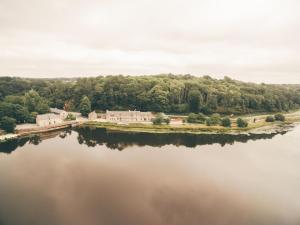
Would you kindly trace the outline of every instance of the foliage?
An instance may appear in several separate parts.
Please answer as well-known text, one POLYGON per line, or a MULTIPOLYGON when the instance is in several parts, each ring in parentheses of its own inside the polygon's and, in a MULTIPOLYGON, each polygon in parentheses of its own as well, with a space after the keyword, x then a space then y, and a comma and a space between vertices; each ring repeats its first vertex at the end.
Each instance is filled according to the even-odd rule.
POLYGON ((49 112, 50 110, 49 106, 47 102, 44 98, 40 97, 39 93, 34 90, 31 90, 26 93, 25 94, 25 99, 24 104, 30 113, 31 112, 38 112, 39 114, 43 114, 49 112))
POLYGON ((27 121, 29 116, 29 112, 28 111, 25 107, 18 104, 14 104, 5 102, 0 102, 0 118, 6 116, 13 118, 15 118, 17 123, 23 123, 27 121))
POLYGON ((169 118, 164 116, 162 113, 158 113, 155 117, 152 122, 154 125, 159 125, 164 124, 162 123, 168 124, 170 123, 170 119, 169 118))
POLYGON ((9 133, 10 133, 14 132, 16 125, 16 121, 15 119, 10 117, 5 116, 1 118, 0 123, 0 128, 4 130, 9 133))
POLYGON ((79 107, 79 109, 80 113, 84 116, 88 116, 88 115, 91 111, 91 103, 88 97, 86 96, 84 96, 81 100, 79 107))
POLYGON ((27 121, 29 123, 36 123, 36 118, 38 114, 37 112, 31 112, 27 121))
POLYGON ((201 94, 199 90, 191 90, 189 94, 188 102, 189 104, 189 108, 191 112, 198 113, 200 110, 200 104, 201 98, 201 94))
POLYGON ((164 118, 164 123, 168 124, 166 125, 170 124, 170 118, 164 118))
POLYGON ((196 114, 194 113, 190 113, 187 118, 187 122, 192 123, 199 123, 201 124, 205 123, 206 119, 206 116, 204 114, 200 113, 196 114))
POLYGON ((267 122, 274 122, 275 120, 274 116, 267 116, 265 120, 267 122))
POLYGON ((276 121, 283 121, 281 122, 285 121, 285 116, 282 114, 275 114, 274 118, 275 118, 276 121))
POLYGON ((219 125, 221 122, 221 116, 217 113, 212 114, 209 118, 206 119, 206 125, 210 126, 219 125))
POLYGON ((70 113, 69 113, 66 118, 66 120, 70 121, 75 120, 76 120, 76 116, 74 114, 70 113))
POLYGON ((249 127, 248 126, 248 122, 245 120, 241 118, 238 118, 237 121, 237 126, 241 128, 249 127))
POLYGON ((160 113, 158 113, 153 120, 154 121, 152 121, 154 125, 161 125, 163 122, 164 118, 162 114, 160 113))
POLYGON ((17 104, 26 108, 30 112, 45 113, 48 109, 47 105, 56 108, 65 108, 71 110, 80 109, 81 100, 85 96, 89 99, 91 106, 91 110, 112 110, 116 109, 150 111, 170 113, 196 113, 201 112, 205 114, 219 113, 220 114, 240 114, 264 112, 277 112, 286 111, 299 108, 300 102, 300 85, 276 85, 258 84, 242 82, 226 78, 218 80, 208 76, 202 77, 197 77, 189 75, 180 75, 164 74, 166 75, 148 76, 102 76, 90 78, 70 79, 35 79, 8 77, 0 77, 0 101, 12 104, 17 104))
POLYGON ((222 126, 227 127, 231 127, 231 121, 229 117, 224 117, 226 118, 222 118, 221 123, 222 126))

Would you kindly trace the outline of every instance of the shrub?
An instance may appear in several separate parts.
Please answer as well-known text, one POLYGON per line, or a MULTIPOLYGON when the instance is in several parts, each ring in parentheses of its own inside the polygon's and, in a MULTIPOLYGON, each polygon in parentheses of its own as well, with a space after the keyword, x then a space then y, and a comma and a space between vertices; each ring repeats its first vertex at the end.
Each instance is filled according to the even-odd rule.
POLYGON ((205 115, 201 113, 197 114, 193 113, 190 113, 187 118, 187 122, 192 123, 199 123, 203 124, 204 123, 206 119, 205 115))
POLYGON ((219 114, 215 113, 216 114, 212 114, 211 117, 206 118, 206 124, 207 126, 220 125, 221 121, 221 118, 219 114))
POLYGON ((72 121, 70 120, 76 120, 76 116, 74 114, 70 113, 69 113, 66 118, 66 120, 72 121))
POLYGON ((207 118, 206 120, 206 124, 207 126, 211 126, 212 125, 212 121, 211 118, 207 118))
POLYGON ((248 122, 247 121, 240 118, 238 118, 237 121, 237 126, 241 128, 244 128, 248 126, 248 122))
POLYGON ((163 122, 167 124, 167 126, 170 122, 170 118, 164 118, 163 122))
POLYGON ((278 121, 285 121, 285 116, 282 114, 276 114, 275 116, 275 120, 278 121))
POLYGON ((272 116, 267 116, 265 120, 267 122, 274 122, 275 120, 276 119, 272 116))
POLYGON ((231 127, 231 122, 230 118, 226 117, 221 120, 221 125, 225 127, 231 127))
POLYGON ((152 122, 153 122, 154 125, 160 125, 164 122, 164 118, 162 114, 160 113, 158 114, 157 114, 155 118, 154 118, 152 122))
POLYGON ((5 117, 1 118, 0 123, 0 128, 9 133, 10 133, 14 132, 16 125, 16 121, 15 119, 10 117, 4 116, 5 117))

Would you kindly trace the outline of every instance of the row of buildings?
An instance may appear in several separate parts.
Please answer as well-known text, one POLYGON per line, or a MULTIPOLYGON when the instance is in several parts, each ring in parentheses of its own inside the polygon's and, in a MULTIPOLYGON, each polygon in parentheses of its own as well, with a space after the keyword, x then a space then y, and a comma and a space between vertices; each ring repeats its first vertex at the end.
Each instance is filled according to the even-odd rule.
POLYGON ((117 122, 117 123, 121 122, 126 123, 145 122, 151 122, 154 117, 154 115, 150 112, 132 111, 110 111, 108 110, 104 113, 97 114, 95 111, 90 113, 88 117, 90 121, 91 120, 95 120, 100 119, 104 120, 108 122, 117 122))
MULTIPOLYGON (((154 116, 151 112, 131 111, 110 111, 108 110, 104 113, 97 113, 94 111, 89 114, 88 117, 89 120, 101 120, 109 122, 122 123, 126 123, 147 122, 151 122, 154 117, 154 116)), ((46 114, 38 115, 36 119, 36 122, 38 126, 51 126, 60 124, 64 122, 69 114, 73 114, 78 120, 81 116, 81 114, 76 112, 66 112, 66 111, 54 108, 50 108, 51 113, 46 114)))

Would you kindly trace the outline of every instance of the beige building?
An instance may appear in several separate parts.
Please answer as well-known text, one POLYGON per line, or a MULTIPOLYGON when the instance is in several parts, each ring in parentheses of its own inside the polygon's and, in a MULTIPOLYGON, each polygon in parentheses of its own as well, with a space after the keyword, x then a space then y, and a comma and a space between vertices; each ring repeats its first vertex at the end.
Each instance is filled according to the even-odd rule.
POLYGON ((132 111, 111 111, 107 110, 106 113, 106 120, 110 122, 122 122, 126 123, 143 122, 151 122, 151 121, 154 117, 152 113, 150 112, 132 111))
POLYGON ((63 120, 60 115, 52 113, 48 113, 48 114, 37 115, 36 120, 37 125, 40 126, 48 126, 60 124, 64 121, 63 120))
POLYGON ((88 114, 88 119, 91 120, 96 120, 98 117, 96 112, 94 111, 88 114))
POLYGON ((59 115, 62 120, 66 119, 67 115, 68 117, 68 112, 65 111, 60 109, 54 108, 50 108, 50 112, 54 114, 59 115))

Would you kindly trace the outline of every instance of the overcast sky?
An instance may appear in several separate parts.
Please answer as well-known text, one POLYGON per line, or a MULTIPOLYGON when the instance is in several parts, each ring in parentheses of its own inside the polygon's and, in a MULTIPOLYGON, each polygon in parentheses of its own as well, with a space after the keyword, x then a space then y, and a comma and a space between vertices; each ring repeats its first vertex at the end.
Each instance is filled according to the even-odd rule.
POLYGON ((300 83, 300 1, 295 0, 154 0, 17 0, 0 0, 0 76, 55 77, 89 76, 111 74, 130 74, 134 75, 168 73, 181 74, 210 75, 219 79, 225 75, 238 79, 248 81, 274 83, 300 83))

